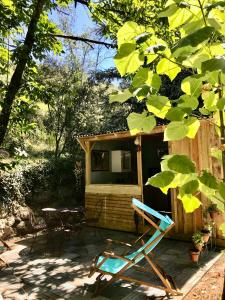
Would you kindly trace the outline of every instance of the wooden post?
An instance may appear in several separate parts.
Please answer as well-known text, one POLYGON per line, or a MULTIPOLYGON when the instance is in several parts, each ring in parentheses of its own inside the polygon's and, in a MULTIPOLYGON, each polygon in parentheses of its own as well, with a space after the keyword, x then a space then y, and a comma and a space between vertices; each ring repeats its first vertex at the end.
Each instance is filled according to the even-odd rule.
MULTIPOLYGON (((137 150, 137 172, 138 186, 142 187, 141 188, 141 201, 144 202, 143 191, 143 182, 142 165, 142 137, 140 134, 138 137, 137 135, 135 142, 136 140, 137 150)), ((144 218, 142 218, 141 221, 141 228, 139 228, 139 231, 144 232, 144 218)))
POLYGON ((137 173, 138 185, 142 187, 143 187, 143 183, 142 168, 142 140, 141 135, 140 135, 136 137, 135 142, 136 140, 137 150, 137 173))
POLYGON ((92 146, 91 148, 91 143, 90 141, 86 141, 86 150, 85 154, 86 160, 86 167, 85 171, 86 185, 87 185, 91 184, 91 150, 92 146))

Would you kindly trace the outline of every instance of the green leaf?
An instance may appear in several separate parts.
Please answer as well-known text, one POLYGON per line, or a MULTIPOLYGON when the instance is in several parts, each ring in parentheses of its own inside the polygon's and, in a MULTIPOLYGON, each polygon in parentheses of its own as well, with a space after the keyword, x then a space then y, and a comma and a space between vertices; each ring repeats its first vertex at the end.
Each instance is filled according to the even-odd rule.
POLYGON ((182 81, 181 86, 182 91, 188 95, 198 98, 200 96, 201 92, 202 82, 204 78, 203 76, 199 75, 193 75, 188 77, 187 77, 182 81))
POLYGON ((206 92, 202 93, 202 98, 204 101, 204 106, 207 110, 211 111, 215 111, 217 110, 217 106, 218 94, 216 94, 212 91, 204 91, 206 92))
POLYGON ((147 108, 149 112, 151 112, 158 117, 163 119, 167 113, 171 106, 169 99, 167 97, 163 96, 151 95, 153 96, 148 97, 147 102, 147 108))
POLYGON ((115 102, 119 102, 122 103, 128 100, 129 98, 133 97, 133 94, 128 90, 130 89, 127 89, 122 92, 116 93, 114 93, 109 96, 109 103, 115 102))
POLYGON ((158 91, 161 85, 161 80, 159 75, 157 74, 153 74, 153 72, 147 68, 140 68, 134 77, 132 83, 132 85, 134 88, 139 87, 144 84, 146 84, 158 91))
POLYGON ((184 120, 184 123, 187 127, 188 125, 188 133, 186 135, 187 137, 192 139, 195 138, 195 137, 200 126, 200 121, 195 117, 189 117, 188 119, 184 120))
POLYGON ((221 196, 224 200, 225 203, 225 183, 224 182, 220 182, 219 185, 219 192, 221 196))
POLYGON ((200 182, 211 189, 216 189, 218 188, 218 184, 216 179, 214 175, 211 174, 211 173, 204 170, 202 175, 199 178, 200 182))
POLYGON ((224 74, 225 72, 225 59, 221 58, 214 58, 203 62, 202 65, 202 71, 203 73, 207 71, 212 71, 221 70, 224 74))
POLYGON ((165 58, 162 58, 158 64, 156 68, 158 74, 164 74, 168 75, 171 80, 173 80, 181 70, 181 68, 175 63, 165 58))
POLYGON ((219 230, 221 230, 224 237, 225 235, 225 222, 221 224, 219 228, 219 230))
POLYGON ((183 108, 187 108, 191 110, 195 110, 198 107, 199 103, 197 98, 189 95, 183 95, 179 98, 178 107, 183 108))
POLYGON ((173 180, 175 176, 175 174, 173 172, 169 171, 164 171, 162 172, 161 172, 148 179, 147 185, 148 184, 149 184, 155 187, 159 187, 159 188, 168 186, 173 180))
POLYGON ((154 117, 155 116, 147 116, 147 112, 143 112, 142 114, 135 113, 131 113, 127 118, 128 126, 132 135, 134 135, 140 132, 143 132, 150 133, 156 125, 156 121, 154 117))
POLYGON ((219 110, 224 110, 225 104, 225 98, 220 98, 219 100, 218 98, 217 107, 219 110))
POLYGON ((179 8, 175 13, 168 17, 169 23, 169 27, 171 30, 176 28, 182 25, 188 21, 193 15, 192 16, 192 12, 185 8, 179 8))
POLYGON ((185 194, 192 194, 196 192, 198 190, 199 184, 198 180, 192 180, 188 182, 182 186, 181 186, 179 191, 182 198, 185 194))
POLYGON ((201 108, 199 108, 199 112, 203 115, 206 115, 207 116, 211 114, 211 112, 203 107, 201 108))
POLYGON ((149 86, 148 85, 145 85, 141 86, 133 92, 133 95, 137 97, 138 100, 142 100, 148 96, 150 95, 151 90, 149 86))
POLYGON ((171 121, 182 121, 185 115, 186 115, 185 111, 178 107, 173 107, 167 112, 166 116, 166 120, 167 119, 171 121))
POLYGON ((209 39, 215 31, 215 29, 214 28, 210 26, 206 26, 206 27, 196 30, 195 32, 179 40, 179 41, 176 45, 172 50, 173 56, 175 57, 179 57, 182 50, 182 49, 186 50, 188 46, 188 51, 189 53, 193 53, 196 49, 197 46, 201 45, 201 44, 209 39))
POLYGON ((169 169, 179 173, 185 174, 194 173, 195 171, 195 166, 194 162, 189 159, 186 155, 173 155, 173 157, 169 159, 167 164, 168 164, 169 169))
POLYGON ((124 76, 127 72, 128 74, 133 73, 142 65, 144 61, 144 57, 140 55, 138 50, 134 50, 136 49, 136 45, 135 44, 127 43, 128 44, 123 44, 119 49, 115 57, 114 56, 114 61, 119 72, 121 76, 124 76))
POLYGON ((201 203, 198 198, 194 196, 191 194, 185 194, 183 197, 179 196, 178 198, 182 201, 184 209, 186 213, 191 213, 195 211, 196 209, 200 207, 201 203))
POLYGON ((125 23, 124 24, 118 31, 117 35, 117 39, 118 47, 125 43, 133 42, 132 40, 139 35, 145 32, 145 27, 141 25, 139 25, 135 22, 131 21, 129 21, 125 23))
POLYGON ((178 9, 179 8, 175 5, 177 4, 173 4, 167 7, 161 12, 159 13, 158 17, 161 18, 172 16, 178 9))
POLYGON ((167 125, 167 126, 164 133, 164 141, 179 140, 184 138, 187 134, 189 130, 188 126, 186 125, 181 121, 174 121, 167 125))

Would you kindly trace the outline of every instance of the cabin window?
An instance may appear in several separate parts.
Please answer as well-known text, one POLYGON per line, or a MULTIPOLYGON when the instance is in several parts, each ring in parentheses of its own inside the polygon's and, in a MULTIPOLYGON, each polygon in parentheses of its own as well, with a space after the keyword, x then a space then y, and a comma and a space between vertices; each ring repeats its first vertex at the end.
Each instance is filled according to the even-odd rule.
POLYGON ((95 150, 93 151, 92 152, 91 165, 92 171, 108 171, 110 170, 109 159, 109 151, 95 150))
POLYGON ((95 142, 92 150, 91 161, 91 184, 137 184, 137 153, 138 149, 134 142, 134 138, 125 138, 127 139, 122 139, 102 141, 95 142))

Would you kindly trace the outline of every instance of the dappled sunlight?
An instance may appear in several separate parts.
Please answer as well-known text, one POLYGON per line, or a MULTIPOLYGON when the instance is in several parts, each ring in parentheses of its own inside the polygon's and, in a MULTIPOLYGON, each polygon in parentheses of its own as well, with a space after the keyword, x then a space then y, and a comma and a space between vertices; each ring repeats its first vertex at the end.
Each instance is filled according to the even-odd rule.
MULTIPOLYGON (((32 253, 29 253, 29 244, 33 242, 31 236, 26 240, 18 241, 14 246, 14 253, 17 249, 21 249, 21 244, 26 244, 27 251, 22 250, 22 255, 13 261, 10 262, 10 266, 1 271, 0 293, 7 299, 60 299, 81 299, 79 298, 90 299, 95 289, 96 274, 88 279, 90 265, 93 258, 105 249, 105 238, 113 237, 118 240, 122 240, 131 241, 135 239, 134 235, 128 233, 97 229, 102 233, 98 235, 102 239, 96 239, 96 236, 89 229, 84 231, 81 237, 74 235, 71 239, 64 241, 62 251, 60 255, 56 255, 56 251, 50 252, 52 248, 44 249, 42 244, 38 239, 34 247, 32 253)), ((198 265, 191 263, 188 254, 190 243, 164 239, 156 248, 154 252, 153 257, 174 279, 178 287, 184 294, 189 291, 219 257, 218 252, 207 251, 203 254, 198 265)), ((144 286, 141 286, 121 280, 106 288, 101 294, 102 299, 123 300, 129 300, 132 294, 136 299, 165 299, 165 292, 161 290, 144 286)), ((159 280, 155 277, 153 273, 146 273, 129 270, 129 275, 160 285, 159 280)), ((37 237, 42 240, 47 237, 44 234, 37 237)), ((110 276, 105 276, 104 282, 110 279, 110 276)), ((10 256, 10 251, 7 251, 8 255, 10 256)))

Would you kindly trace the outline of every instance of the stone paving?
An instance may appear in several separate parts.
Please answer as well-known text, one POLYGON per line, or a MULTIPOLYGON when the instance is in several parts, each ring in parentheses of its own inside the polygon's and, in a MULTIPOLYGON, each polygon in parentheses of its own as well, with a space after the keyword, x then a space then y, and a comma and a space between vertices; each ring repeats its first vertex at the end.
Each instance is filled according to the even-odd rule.
MULTIPOLYGON (((32 241, 32 236, 25 239, 21 240, 14 245, 13 250, 5 252, 2 256, 9 265, 7 268, 0 270, 0 298, 14 300, 37 300, 67 299, 76 300, 81 299, 88 300, 92 298, 96 274, 92 278, 88 278, 90 264, 94 256, 95 256, 105 249, 105 239, 110 238, 118 240, 130 242, 136 238, 134 235, 122 232, 104 230, 86 229, 80 234, 67 237, 61 233, 48 238, 44 235, 39 236, 34 246, 33 251, 29 254, 29 246, 32 241)), ((164 238, 154 250, 154 258, 172 277, 185 296, 191 289, 217 260, 220 256, 220 252, 207 251, 202 256, 199 265, 193 264, 190 260, 188 254, 190 243, 170 240, 164 238)), ((107 288, 100 295, 93 299, 98 300, 126 300, 159 299, 166 299, 165 292, 161 290, 120 281, 107 288)), ((157 278, 153 275, 147 279, 156 284, 160 284, 157 278)), ((180 300, 183 296, 174 298, 180 300)), ((140 275, 144 278, 144 274, 140 275)))

